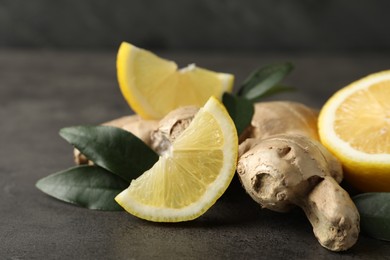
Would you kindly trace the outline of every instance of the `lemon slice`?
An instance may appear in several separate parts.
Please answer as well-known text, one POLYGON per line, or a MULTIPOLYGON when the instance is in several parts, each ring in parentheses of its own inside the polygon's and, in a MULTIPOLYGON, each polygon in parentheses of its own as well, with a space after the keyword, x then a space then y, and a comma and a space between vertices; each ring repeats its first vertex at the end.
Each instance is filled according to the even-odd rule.
POLYGON ((138 114, 145 119, 159 119, 163 117, 171 111, 181 106, 196 105, 200 107, 204 105, 211 95, 221 99, 223 93, 232 91, 234 78, 232 74, 219 73, 200 68, 192 64, 185 68, 178 70, 177 63, 163 59, 148 51, 144 50, 125 42, 123 42, 120 46, 117 56, 117 75, 121 92, 132 109, 138 114))
POLYGON ((119 194, 115 199, 126 211, 140 218, 157 222, 175 222, 192 220, 198 217, 211 207, 224 192, 233 178, 237 162, 238 140, 237 133, 233 122, 223 105, 215 98, 211 97, 204 107, 200 109, 191 123, 173 143, 169 150, 159 158, 158 162, 149 170, 132 182, 128 188, 119 194))
POLYGON ((390 191, 390 71, 385 71, 373 74, 353 83, 337 92, 327 102, 321 110, 319 117, 319 133, 321 141, 328 149, 338 157, 343 164, 346 173, 345 176, 350 183, 361 191, 390 191))

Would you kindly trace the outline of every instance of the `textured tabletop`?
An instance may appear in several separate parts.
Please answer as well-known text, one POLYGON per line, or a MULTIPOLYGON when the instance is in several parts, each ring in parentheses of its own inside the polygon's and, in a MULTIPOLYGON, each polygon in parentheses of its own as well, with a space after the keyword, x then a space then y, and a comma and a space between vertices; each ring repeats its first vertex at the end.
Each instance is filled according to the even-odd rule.
MULTIPOLYGON (((372 239, 361 235, 357 244, 349 251, 342 253, 333 253, 321 247, 315 239, 308 221, 299 208, 287 214, 277 213, 262 209, 248 197, 235 179, 223 197, 204 215, 191 222, 171 224, 160 224, 143 221, 124 212, 109 212, 89 210, 61 202, 46 195, 35 188, 35 182, 45 176, 72 166, 72 147, 59 137, 58 132, 62 127, 84 124, 95 125, 114 118, 132 113, 122 97, 117 84, 115 70, 115 52, 69 52, 14 50, 1 50, 0 55, 0 218, 0 259, 148 259, 152 258, 173 259, 385 259, 390 257, 390 243, 372 239)), ((199 66, 236 75, 236 87, 254 69, 260 66, 283 61, 292 61, 296 68, 285 83, 296 87, 297 91, 278 96, 274 99, 287 99, 300 101, 317 108, 337 89, 367 74, 389 68, 390 54, 319 54, 285 53, 184 53, 161 52, 161 56, 178 61, 180 66, 195 62, 199 66)))

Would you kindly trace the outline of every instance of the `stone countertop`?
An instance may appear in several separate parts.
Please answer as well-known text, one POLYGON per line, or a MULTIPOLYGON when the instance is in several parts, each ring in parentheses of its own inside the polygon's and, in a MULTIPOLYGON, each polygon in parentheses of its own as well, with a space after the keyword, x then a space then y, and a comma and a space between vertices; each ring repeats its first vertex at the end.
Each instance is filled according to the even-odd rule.
MULTIPOLYGON (((384 259, 390 257, 390 243, 372 239, 362 235, 356 245, 345 253, 335 253, 322 248, 316 241, 308 221, 299 209, 284 214, 263 210, 248 197, 235 179, 229 189, 215 205, 201 217, 191 222, 171 224, 161 224, 144 221, 123 212, 109 212, 89 210, 61 202, 41 192, 34 187, 37 180, 50 174, 72 166, 72 147, 58 136, 59 129, 67 126, 85 124, 95 125, 117 117, 132 113, 123 99, 117 85, 115 71, 115 52, 71 52, 20 50, 0 50, 0 138, 1 142, 0 157, 0 259, 148 259, 152 258, 171 259, 375 259, 384 259)), ((264 65, 284 61, 292 61, 297 69, 284 81, 298 90, 274 98, 295 100, 319 108, 331 94, 339 88, 367 74, 389 68, 389 53, 341 54, 269 53, 194 53, 160 52, 161 56, 177 61, 180 66, 195 62, 199 66, 219 71, 235 73, 237 87, 254 68, 264 65)))

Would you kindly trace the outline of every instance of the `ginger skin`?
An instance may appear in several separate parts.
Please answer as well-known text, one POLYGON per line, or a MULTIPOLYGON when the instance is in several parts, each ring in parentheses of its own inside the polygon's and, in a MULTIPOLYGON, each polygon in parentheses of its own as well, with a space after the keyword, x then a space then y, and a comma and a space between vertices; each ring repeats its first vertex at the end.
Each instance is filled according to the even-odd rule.
POLYGON ((252 124, 246 134, 249 138, 240 144, 237 171, 242 184, 249 195, 264 208, 280 212, 286 212, 295 206, 301 207, 304 211, 313 227, 313 231, 320 244, 327 249, 334 251, 340 251, 347 250, 355 244, 358 238, 360 217, 356 207, 346 191, 342 189, 339 185, 343 177, 341 164, 316 140, 316 112, 308 113, 309 108, 302 108, 302 105, 292 102, 269 102, 256 104, 252 124), (274 111, 263 117, 260 115, 265 111, 274 111))
POLYGON ((299 134, 307 136, 315 140, 319 140, 317 128, 317 122, 318 112, 300 103, 287 101, 274 101, 270 102, 262 102, 254 104, 255 112, 252 118, 251 125, 247 127, 240 137, 240 142, 242 142, 249 138, 263 139, 272 135, 289 133, 292 134, 299 134))
POLYGON ((158 128, 152 131, 150 136, 151 142, 151 148, 159 154, 163 154, 167 150, 168 150, 172 143, 189 125, 197 112, 198 112, 199 108, 192 106, 185 107, 179 108, 167 114, 158 124, 158 128))

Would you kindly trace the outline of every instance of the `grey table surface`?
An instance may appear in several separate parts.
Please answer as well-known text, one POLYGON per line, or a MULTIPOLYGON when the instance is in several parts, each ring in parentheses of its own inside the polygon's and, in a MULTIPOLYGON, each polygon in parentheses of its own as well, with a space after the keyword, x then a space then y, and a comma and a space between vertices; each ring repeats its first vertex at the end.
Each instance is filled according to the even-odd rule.
MULTIPOLYGON (((215 205, 201 217, 191 222, 171 224, 160 224, 143 221, 124 212, 109 212, 89 210, 61 202, 42 193, 34 187, 37 180, 52 173, 71 167, 73 163, 71 154, 72 148, 57 135, 60 128, 73 125, 88 124, 95 125, 114 118, 132 113, 120 94, 115 73, 115 52, 101 52, 22 50, 0 50, 0 175, 0 259, 148 259, 152 258, 171 259, 390 259, 390 243, 377 240, 361 235, 357 244, 347 252, 339 253, 330 252, 319 245, 304 214, 298 209, 286 214, 263 210, 248 197, 235 179, 229 189, 215 205)), ((294 100, 319 108, 334 91, 350 82, 370 73, 390 68, 390 53, 321 54, 307 53, 218 53, 160 52, 162 56, 177 61, 180 66, 194 62, 198 65, 215 70, 234 73, 237 87, 255 67, 282 61, 292 61, 297 68, 285 82, 296 87, 298 91, 280 95, 274 98, 294 100)))

